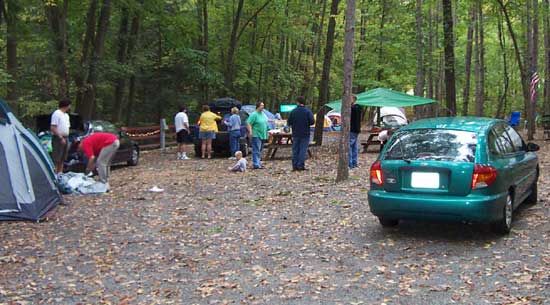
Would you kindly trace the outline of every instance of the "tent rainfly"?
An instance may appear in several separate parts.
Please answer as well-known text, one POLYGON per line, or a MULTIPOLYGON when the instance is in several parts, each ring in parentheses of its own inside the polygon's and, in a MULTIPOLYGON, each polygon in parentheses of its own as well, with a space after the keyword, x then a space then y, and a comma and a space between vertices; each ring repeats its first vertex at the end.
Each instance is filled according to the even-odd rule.
POLYGON ((63 201, 56 185, 52 164, 49 156, 33 133, 26 129, 17 119, 4 102, 0 100, 0 175, 2 183, 0 185, 0 220, 27 220, 38 221, 44 218, 47 212, 63 201))
MULTIPOLYGON (((392 90, 383 88, 378 88, 356 94, 357 99, 356 104, 363 106, 388 107, 404 107, 428 104, 437 102, 436 100, 415 96, 392 90)), ((326 106, 339 111, 341 110, 341 100, 337 100, 326 104, 326 106)))

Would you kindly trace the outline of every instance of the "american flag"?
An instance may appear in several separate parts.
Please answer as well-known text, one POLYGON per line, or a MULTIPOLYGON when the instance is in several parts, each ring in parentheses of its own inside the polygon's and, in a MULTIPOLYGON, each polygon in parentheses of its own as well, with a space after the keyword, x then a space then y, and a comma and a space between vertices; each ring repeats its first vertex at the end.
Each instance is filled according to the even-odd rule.
POLYGON ((531 99, 531 100, 534 104, 537 91, 536 91, 538 83, 539 83, 540 79, 540 77, 538 73, 536 72, 535 71, 532 75, 530 87, 531 99))

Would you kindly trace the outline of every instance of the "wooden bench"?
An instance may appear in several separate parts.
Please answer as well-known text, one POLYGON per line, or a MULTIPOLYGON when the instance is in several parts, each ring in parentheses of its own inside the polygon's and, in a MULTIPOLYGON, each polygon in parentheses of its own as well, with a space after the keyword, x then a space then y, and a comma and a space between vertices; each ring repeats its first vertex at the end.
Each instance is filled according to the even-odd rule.
MULTIPOLYGON (((292 147, 292 137, 290 133, 280 133, 276 134, 272 134, 270 142, 263 146, 267 149, 266 156, 267 159, 274 159, 277 152, 279 148, 292 147)), ((311 142, 307 150, 309 158, 312 158, 313 156, 311 148, 318 145, 317 143, 311 142)))
POLYGON ((378 132, 371 132, 366 142, 361 142, 360 144, 362 145, 363 149, 362 153, 367 153, 368 151, 369 146, 376 145, 380 146, 379 147, 379 150, 380 152, 383 146, 382 142, 378 139, 378 132))

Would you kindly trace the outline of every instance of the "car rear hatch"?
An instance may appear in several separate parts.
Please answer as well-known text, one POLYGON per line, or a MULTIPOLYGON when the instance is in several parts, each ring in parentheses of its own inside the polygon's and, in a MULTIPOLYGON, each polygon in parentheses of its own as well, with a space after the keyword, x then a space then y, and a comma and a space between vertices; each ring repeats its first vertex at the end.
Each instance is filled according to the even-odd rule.
POLYGON ((389 192, 402 192, 424 194, 434 194, 464 196, 470 194, 472 177, 475 165, 475 155, 477 143, 477 134, 472 132, 452 130, 434 129, 419 129, 417 130, 406 130, 395 134, 380 160, 380 164, 383 176, 383 189, 389 192))

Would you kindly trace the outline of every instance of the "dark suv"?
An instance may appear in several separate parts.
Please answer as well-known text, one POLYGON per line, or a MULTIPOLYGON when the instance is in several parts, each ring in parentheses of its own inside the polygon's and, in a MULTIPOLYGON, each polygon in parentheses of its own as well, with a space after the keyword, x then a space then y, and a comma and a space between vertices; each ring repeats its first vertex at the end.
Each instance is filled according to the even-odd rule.
MULTIPOLYGON (((239 110, 239 115, 241 119, 241 129, 240 149, 245 157, 248 154, 249 140, 248 134, 246 126, 246 121, 249 116, 247 112, 241 109, 241 103, 233 98, 218 98, 209 102, 210 111, 224 118, 218 122, 218 133, 216 133, 216 138, 212 142, 212 149, 214 153, 224 154, 224 155, 229 156, 230 152, 228 127, 223 121, 228 121, 231 115, 231 109, 236 106, 239 110)), ((195 124, 190 126, 191 133, 193 137, 195 156, 201 156, 201 141, 199 138, 199 124, 195 124)))

